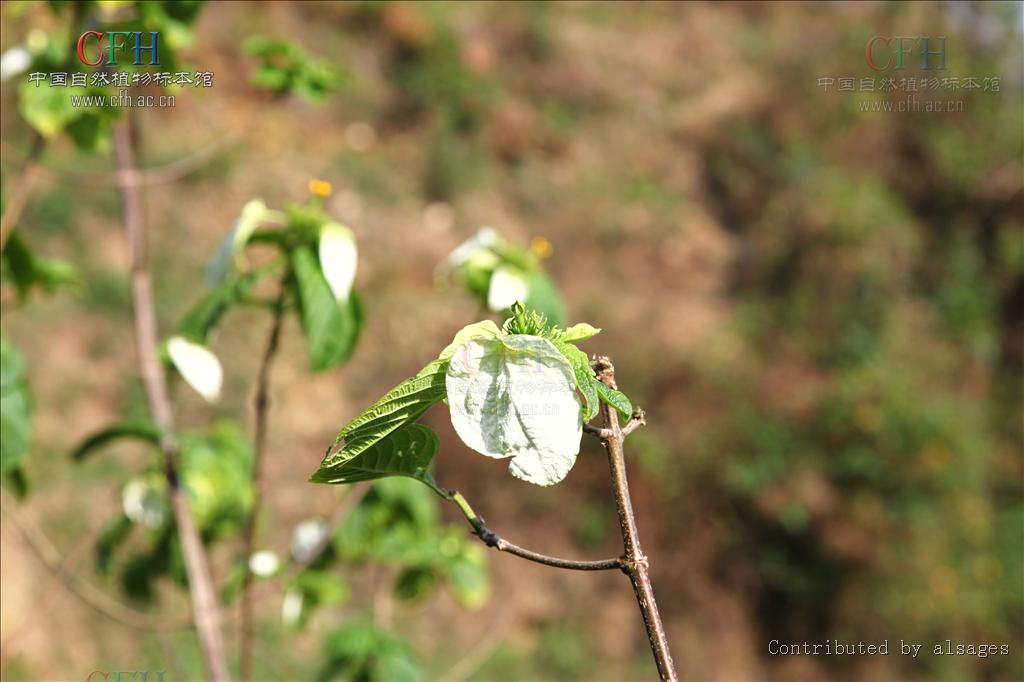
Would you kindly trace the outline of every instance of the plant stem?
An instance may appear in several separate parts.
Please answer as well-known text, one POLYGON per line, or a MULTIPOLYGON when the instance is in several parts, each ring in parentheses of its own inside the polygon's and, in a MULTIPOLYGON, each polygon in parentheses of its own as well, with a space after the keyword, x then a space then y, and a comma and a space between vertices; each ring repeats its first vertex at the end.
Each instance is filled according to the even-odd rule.
POLYGON ((243 544, 243 567, 244 575, 241 589, 240 612, 240 638, 241 679, 252 680, 253 604, 251 588, 252 574, 249 568, 249 559, 253 553, 257 526, 264 493, 262 470, 262 462, 266 444, 268 418, 270 370, 278 350, 283 318, 286 289, 285 280, 288 276, 287 272, 282 279, 280 292, 273 305, 273 320, 259 369, 254 397, 254 452, 251 470, 252 504, 245 530, 243 544))
POLYGON ((28 201, 40 170, 39 160, 46 145, 45 139, 37 132, 33 134, 29 152, 14 189, 10 193, 0 221, 0 252, 4 248, 11 233, 15 227, 28 201))
MULTIPOLYGON (((623 442, 625 435, 620 426, 617 411, 602 401, 601 409, 606 429, 612 432, 603 441, 608 452, 609 461, 619 519, 624 543, 624 555, 622 559, 622 569, 630 578, 646 628, 650 645, 661 680, 675 682, 678 678, 671 655, 667 638, 654 595, 648 571, 648 560, 642 550, 627 481, 624 459, 623 442)), ((613 365, 607 357, 598 357, 592 365, 599 379, 612 389, 616 389, 613 365)))
POLYGON ((208 557, 179 478, 177 463, 178 444, 173 432, 173 414, 166 387, 163 368, 157 354, 158 333, 150 278, 146 263, 145 236, 141 199, 137 180, 133 131, 130 117, 114 125, 114 147, 125 234, 129 249, 135 332, 139 366, 151 415, 163 432, 160 442, 165 461, 165 472, 178 535, 182 547, 194 621, 208 677, 212 680, 228 680, 228 673, 221 630, 221 617, 209 567, 208 557))
POLYGON ((454 503, 462 512, 478 537, 488 546, 534 562, 554 567, 573 570, 599 570, 624 569, 622 560, 618 558, 590 561, 573 560, 549 556, 529 550, 509 542, 487 528, 482 518, 477 515, 468 502, 458 491, 444 489, 425 479, 421 479, 443 498, 454 503))

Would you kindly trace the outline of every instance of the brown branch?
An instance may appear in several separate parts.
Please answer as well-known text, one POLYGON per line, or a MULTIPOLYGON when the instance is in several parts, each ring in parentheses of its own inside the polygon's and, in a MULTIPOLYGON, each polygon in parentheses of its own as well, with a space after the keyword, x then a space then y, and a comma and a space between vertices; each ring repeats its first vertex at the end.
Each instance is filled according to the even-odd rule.
POLYGON ((179 480, 177 464, 178 444, 172 432, 173 416, 165 382, 163 367, 157 355, 158 338, 155 311, 149 273, 146 265, 145 236, 141 199, 138 189, 133 132, 130 116, 114 125, 114 148, 126 241, 129 248, 132 296, 138 361, 150 412, 155 422, 163 430, 160 446, 165 458, 165 472, 178 535, 182 548, 194 621, 208 677, 213 680, 227 680, 228 672, 221 630, 221 618, 206 551, 179 480))
POLYGON ((39 160, 47 143, 40 133, 35 132, 23 167, 17 181, 6 202, 6 206, 0 219, 0 252, 4 248, 11 233, 19 220, 31 194, 40 171, 40 165, 39 160))
POLYGON ((618 558, 599 560, 576 560, 554 557, 523 548, 504 539, 486 527, 484 521, 472 508, 463 496, 457 491, 439 488, 430 481, 424 481, 443 497, 457 505, 473 528, 474 533, 488 546, 534 562, 563 569, 592 571, 597 570, 625 569, 622 560, 618 558))
MULTIPOLYGON (((630 578, 646 628, 650 645, 661 680, 675 682, 678 678, 671 655, 667 638, 654 595, 648 571, 648 560, 642 550, 627 481, 623 451, 624 429, 620 428, 617 411, 602 402, 601 411, 607 429, 613 432, 611 436, 603 441, 607 450, 625 552, 622 561, 622 569, 630 578)), ((598 379, 612 389, 616 389, 613 365, 607 357, 599 357, 592 363, 598 379)))
POLYGON ((243 549, 243 578, 240 603, 240 643, 241 679, 252 680, 253 607, 251 585, 253 576, 248 564, 254 549, 256 532, 264 494, 264 485, 262 473, 262 462, 266 445, 268 420, 270 371, 278 349, 283 319, 287 273, 282 279, 280 292, 273 306, 273 320, 258 372, 253 406, 254 414, 254 451, 251 472, 251 483, 253 499, 244 534, 243 549))

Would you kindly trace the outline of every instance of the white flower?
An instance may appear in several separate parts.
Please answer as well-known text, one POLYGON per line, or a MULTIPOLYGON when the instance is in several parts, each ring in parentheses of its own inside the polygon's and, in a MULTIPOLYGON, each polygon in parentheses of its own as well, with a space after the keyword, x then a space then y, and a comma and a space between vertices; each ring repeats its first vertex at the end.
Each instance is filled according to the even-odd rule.
POLYGON ((261 550, 251 555, 249 559, 249 570, 255 575, 261 577, 268 577, 276 574, 280 567, 280 560, 274 552, 269 550, 261 550))
POLYGON ((537 336, 499 334, 491 337, 472 338, 459 346, 451 357, 446 379, 446 385, 453 427, 466 445, 484 455, 496 458, 513 457, 508 468, 515 477, 546 487, 561 481, 572 467, 578 454, 582 432, 581 405, 575 389, 575 378, 571 365, 549 340, 537 336))
POLYGON ((314 518, 304 520, 297 525, 293 532, 291 547, 292 557, 298 562, 304 562, 313 558, 312 554, 322 543, 328 532, 328 524, 324 519, 314 518))
POLYGON ((302 612, 304 599, 302 591, 292 588, 286 592, 283 599, 281 616, 284 624, 290 626, 294 625, 299 622, 302 612))
POLYGON ((506 310, 517 302, 524 302, 528 294, 528 286, 526 280, 518 270, 504 266, 499 266, 493 273, 490 281, 488 293, 488 307, 493 311, 501 311, 506 310))
POLYGON ((20 45, 11 48, 4 52, 0 56, 0 81, 6 81, 13 77, 17 76, 26 71, 32 63, 32 54, 28 48, 24 45, 20 45))
POLYGON ((131 479, 124 487, 122 493, 122 506, 125 516, 132 521, 146 526, 150 528, 157 528, 164 524, 166 513, 165 497, 162 490, 146 477, 142 476, 131 479))
POLYGON ((169 339, 167 343, 167 350, 172 362, 187 383, 206 400, 212 402, 219 398, 223 380, 223 370, 217 357, 206 347, 192 342, 180 336, 176 336, 169 339))
MULTIPOLYGON (((437 276, 443 276, 462 265, 483 254, 487 254, 493 257, 489 250, 491 246, 499 242, 500 238, 495 230, 490 227, 482 227, 478 232, 455 248, 437 268, 437 276)), ((497 263, 497 257, 493 258, 497 263)))
POLYGON ((357 250, 353 234, 349 229, 337 223, 330 222, 321 229, 319 244, 319 258, 322 272, 336 300, 343 302, 348 300, 357 269, 357 250))

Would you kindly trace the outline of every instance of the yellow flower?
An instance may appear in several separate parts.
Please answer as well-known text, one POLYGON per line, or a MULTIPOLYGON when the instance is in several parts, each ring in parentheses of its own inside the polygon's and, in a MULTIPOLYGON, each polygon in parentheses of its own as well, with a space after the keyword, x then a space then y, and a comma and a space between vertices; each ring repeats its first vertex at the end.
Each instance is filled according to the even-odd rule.
POLYGON ((314 178, 309 181, 308 186, 310 193, 318 197, 325 198, 331 195, 333 191, 333 188, 330 182, 314 178))
POLYGON ((549 240, 542 236, 535 236, 531 242, 531 250, 539 257, 543 259, 549 257, 553 251, 553 247, 549 240))

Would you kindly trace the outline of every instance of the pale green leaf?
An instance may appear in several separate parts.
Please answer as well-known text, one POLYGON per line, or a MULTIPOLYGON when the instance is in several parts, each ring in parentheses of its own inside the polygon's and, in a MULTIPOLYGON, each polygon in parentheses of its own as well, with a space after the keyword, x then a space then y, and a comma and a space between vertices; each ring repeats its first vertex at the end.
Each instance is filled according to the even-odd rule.
POLYGON ((578 342, 595 336, 601 332, 601 329, 594 327, 587 323, 578 323, 565 330, 561 336, 561 340, 567 342, 578 342))
POLYGON ((440 360, 449 360, 457 348, 467 341, 473 339, 478 339, 495 338, 500 334, 500 330, 494 322, 490 320, 484 320, 464 327, 456 334, 453 340, 438 356, 440 360))

